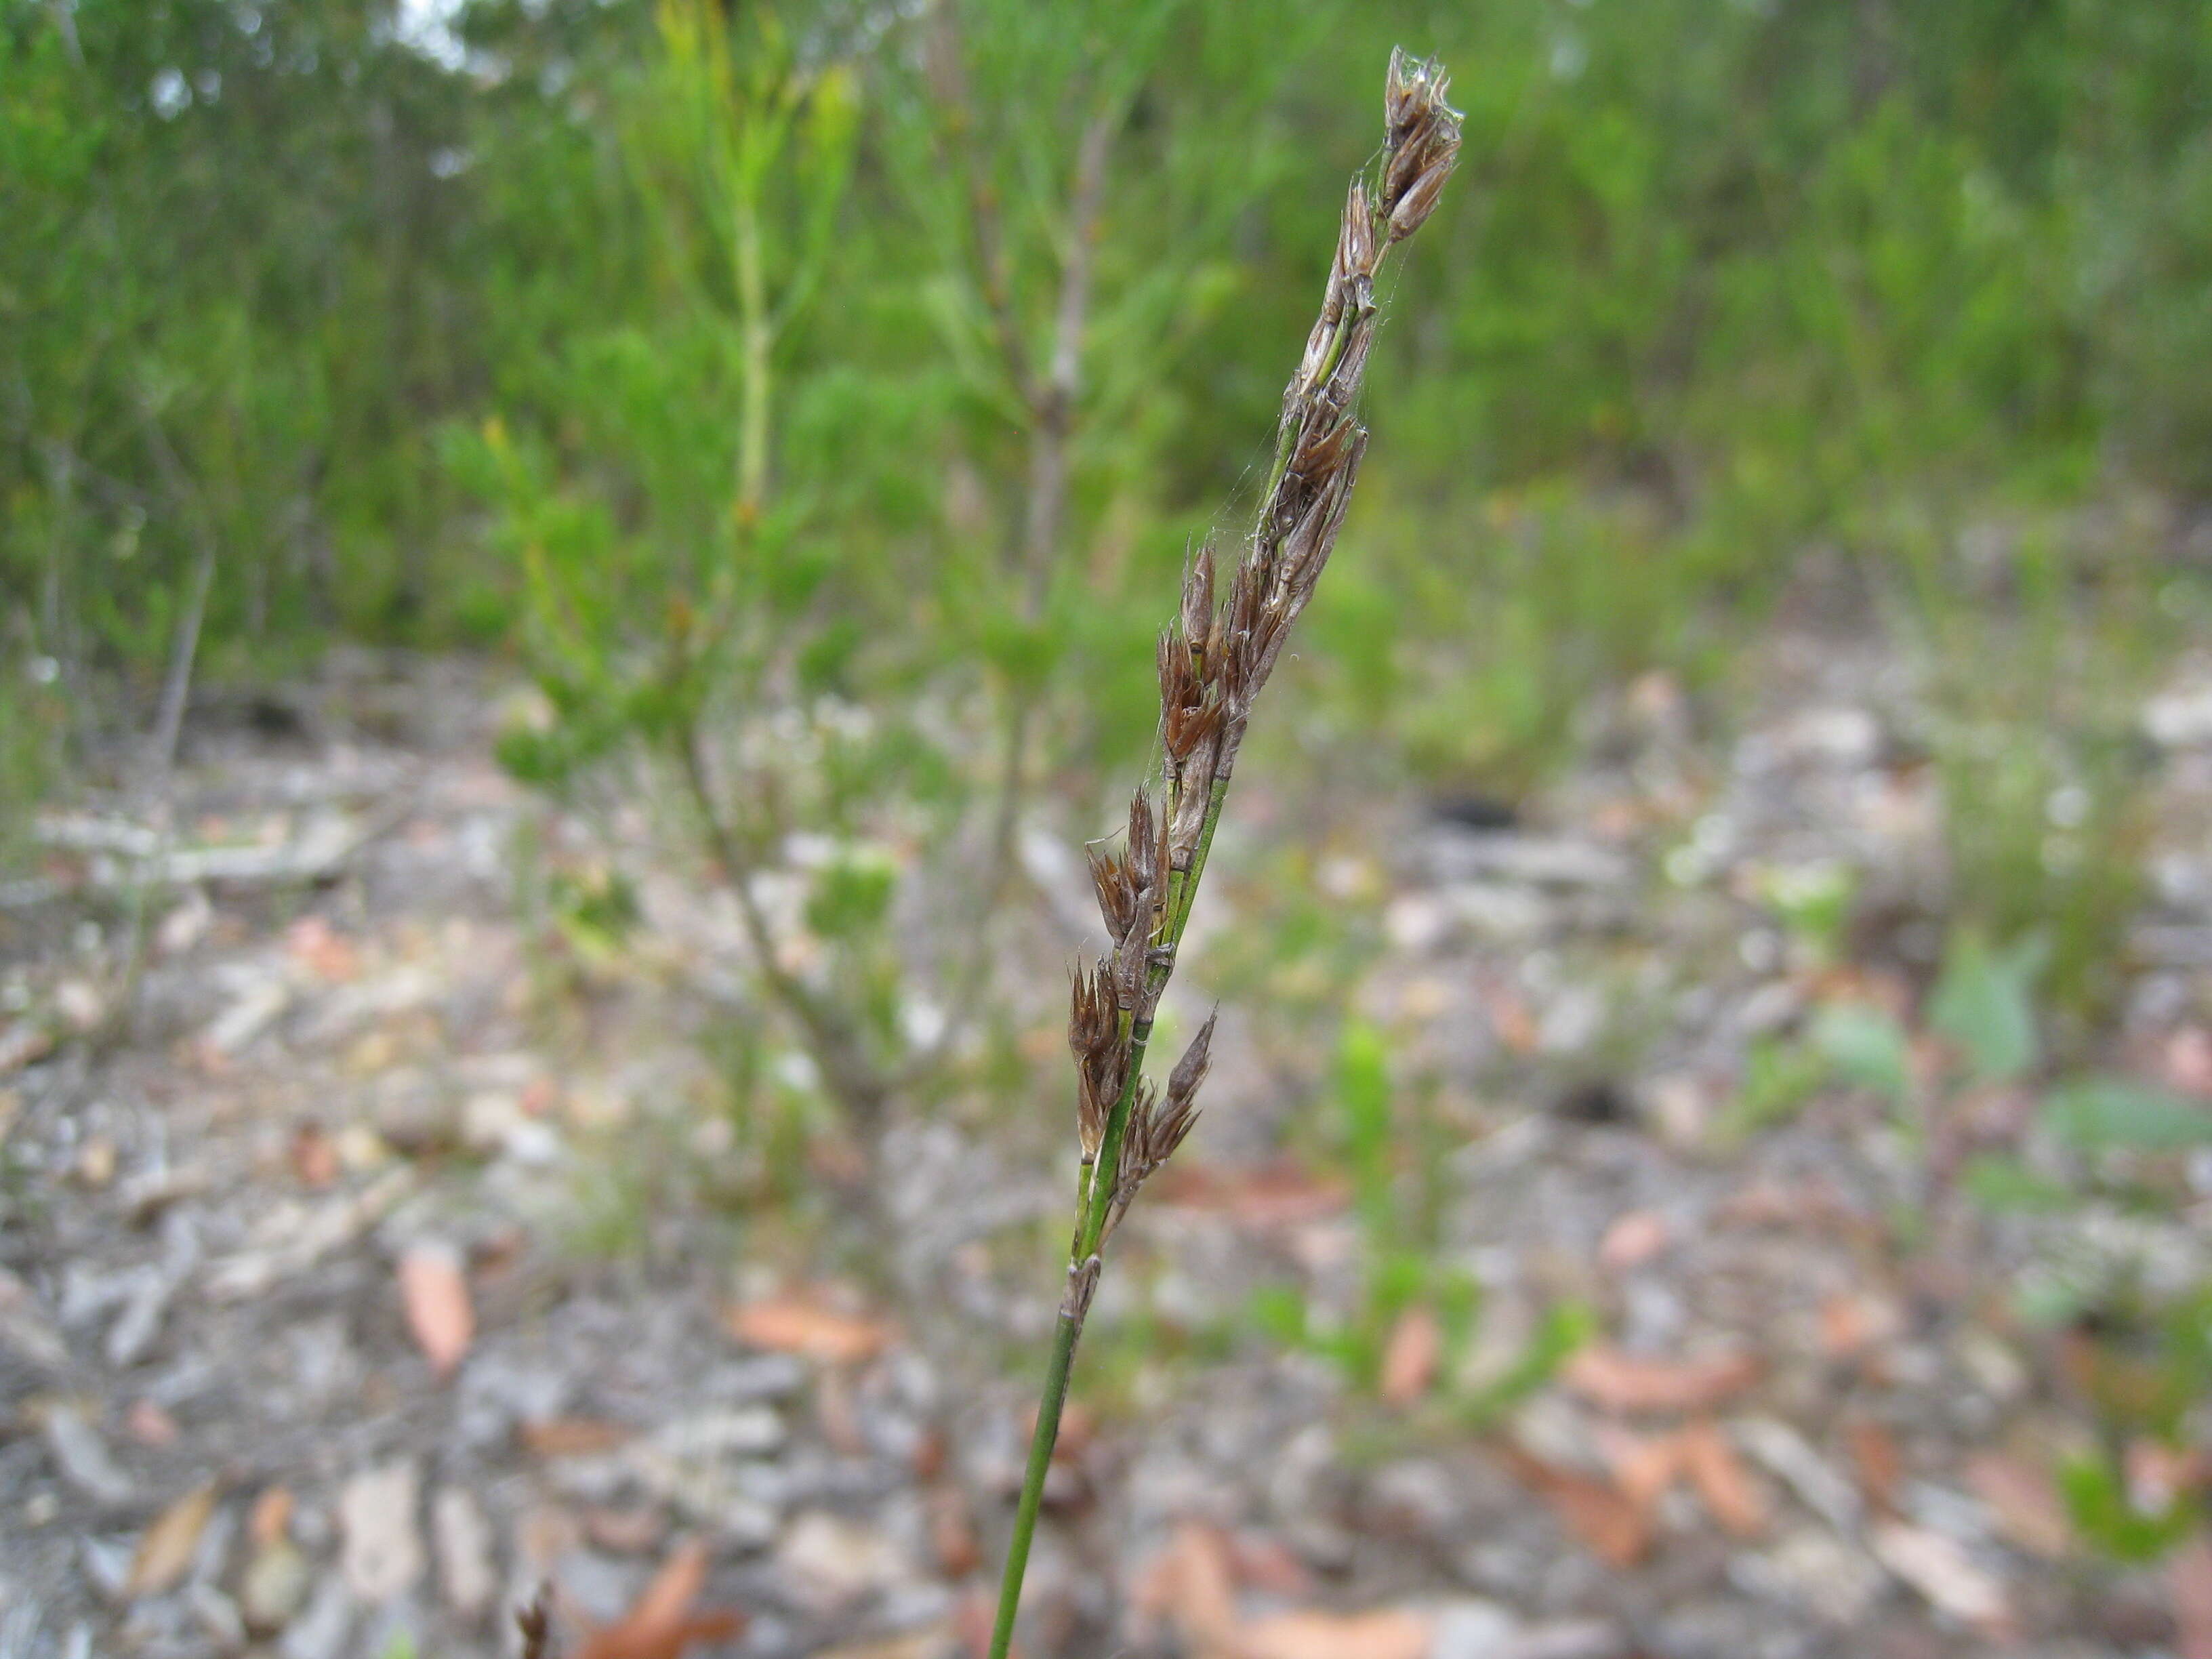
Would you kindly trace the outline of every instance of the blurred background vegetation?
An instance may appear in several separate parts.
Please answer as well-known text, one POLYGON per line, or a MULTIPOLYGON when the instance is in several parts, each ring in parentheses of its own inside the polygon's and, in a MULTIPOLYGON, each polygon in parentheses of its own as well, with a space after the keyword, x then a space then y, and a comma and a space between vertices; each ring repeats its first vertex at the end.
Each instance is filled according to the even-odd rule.
MULTIPOLYGON (((1093 763, 1134 740, 1159 581, 1252 462, 1318 279, 1335 177, 1370 144, 1370 66, 1401 39, 1446 58, 1469 120, 1464 197, 1395 298, 1376 465, 1313 630, 1334 712, 1426 775, 1510 789, 1560 755, 1579 690, 1654 665, 1708 683, 1814 556, 1844 567, 1854 592, 1942 641, 2099 592, 2100 616, 2178 629, 2203 615, 2185 535, 2212 455, 2212 20, 2196 6, 1971 0, 1940 7, 1745 0, 984 9, 959 24, 963 84, 949 87, 928 18, 858 3, 750 8, 547 0, 389 6, 321 0, 11 3, 0 58, 0 629, 10 799, 91 755, 103 721, 143 721, 204 579, 203 674, 282 671, 335 638, 536 652, 586 704, 693 624, 751 663, 858 699, 994 676, 1044 697, 1052 760, 1093 763), (1072 235, 1093 251, 1066 408, 1046 382, 1072 235), (1021 551, 1041 427, 1067 471, 1050 548, 1021 551), (1091 204, 1077 200, 1091 127, 1106 130, 1091 204)), ((2055 695, 2042 669, 1958 690, 1961 705, 2055 695)), ((586 718, 560 733, 571 752, 606 739, 586 718)))

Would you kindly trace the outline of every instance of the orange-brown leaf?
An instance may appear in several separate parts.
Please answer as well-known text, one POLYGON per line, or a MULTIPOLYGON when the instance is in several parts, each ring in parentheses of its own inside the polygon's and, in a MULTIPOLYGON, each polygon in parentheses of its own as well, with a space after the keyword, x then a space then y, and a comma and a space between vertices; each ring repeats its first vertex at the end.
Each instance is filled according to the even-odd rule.
POLYGON ((1350 1199, 1349 1183, 1337 1176, 1317 1173, 1286 1157, 1248 1168, 1231 1169, 1200 1164, 1171 1164, 1158 1180, 1157 1202, 1218 1212, 1253 1228, 1288 1227, 1328 1218, 1342 1212, 1350 1199))
POLYGON ((1648 1515, 1685 1470, 1682 1442, 1680 1435, 1639 1436, 1617 1425, 1601 1422, 1595 1425, 1592 1439, 1620 1494, 1648 1515))
POLYGON ((1670 1230, 1664 1216, 1657 1211, 1640 1210, 1624 1213, 1608 1226, 1599 1245, 1599 1260, 1601 1266, 1615 1272, 1626 1272, 1654 1260, 1666 1249, 1670 1239, 1670 1230))
POLYGON ((1652 1541, 1652 1521, 1646 1510, 1609 1484, 1556 1467, 1516 1449, 1508 1449, 1507 1462, 1516 1479, 1547 1502, 1571 1531, 1606 1563, 1619 1569, 1634 1565, 1644 1557, 1652 1541))
POLYGON ((1378 1391, 1384 1403, 1397 1407, 1410 1406, 1427 1392, 1435 1378, 1443 1352, 1443 1329, 1436 1315, 1428 1307, 1417 1305, 1402 1311, 1390 1331, 1381 1361, 1378 1391))
POLYGON ((599 1419, 574 1417, 530 1420, 521 1423, 519 1432, 526 1449, 540 1457, 567 1457, 599 1455, 617 1449, 632 1438, 635 1431, 626 1425, 599 1419))
POLYGON ((1866 1419, 1856 1419, 1845 1430, 1846 1442, 1863 1493, 1874 1509, 1885 1514, 1895 1514, 1897 1492, 1904 1477, 1903 1455, 1887 1427, 1866 1419))
POLYGON ((1757 1357, 1746 1352, 1679 1361, 1629 1356, 1611 1345, 1596 1345, 1579 1351, 1562 1370, 1562 1380, 1570 1389, 1597 1407, 1620 1413, 1689 1413, 1708 1410, 1749 1388, 1758 1379, 1762 1368, 1757 1357))
POLYGON ((2201 1530, 2178 1547, 2166 1559, 2165 1572, 2168 1599, 2177 1629, 2177 1649, 2181 1659, 2212 1659, 2212 1533, 2201 1530))
POLYGON ((1179 1524, 1150 1584, 1153 1612, 1165 1613, 1191 1649, 1204 1653, 1224 1651, 1233 1643, 1237 1624, 1232 1559, 1228 1541, 1218 1528, 1196 1522, 1179 1524))
POLYGON ((1765 1529, 1768 1517, 1765 1503, 1759 1489, 1723 1432, 1711 1420, 1701 1420, 1683 1431, 1680 1441, 1684 1469, 1708 1510, 1724 1530, 1739 1538, 1754 1537, 1765 1529))
POLYGON ((694 1644, 728 1639, 744 1628, 744 1616, 727 1608, 694 1613, 691 1609, 704 1585, 708 1561, 705 1544, 692 1540, 677 1549, 621 1620, 592 1633, 578 1651, 576 1659, 679 1659, 694 1644))
POLYGON ((457 1255, 442 1246, 422 1244, 409 1248, 400 1261, 399 1276, 408 1324, 417 1343, 440 1377, 450 1376, 468 1352, 476 1329, 471 1297, 457 1255))
POLYGON ((728 1327, 738 1339, 754 1347, 797 1354, 826 1364, 849 1364, 872 1358, 888 1346, 893 1334, 887 1324, 842 1313, 804 1295, 790 1294, 744 1304, 730 1310, 728 1327))
POLYGON ((1988 1509, 1996 1532, 2014 1546, 2045 1559, 2057 1559, 2069 1553, 2073 1527, 2049 1472, 2024 1459, 2004 1452, 1989 1452, 1970 1458, 1964 1469, 1967 1486, 1988 1509))
POLYGON ((1386 1609, 1361 1614, 1342 1615, 1312 1610, 1288 1613, 1256 1620, 1241 1627, 1232 1650, 1239 1659, 1425 1659, 1433 1638, 1432 1620, 1407 1609, 1386 1609))
POLYGON ((176 1585, 190 1565, 216 1503, 217 1487, 209 1481, 170 1504, 144 1533, 132 1561, 125 1592, 133 1597, 161 1594, 176 1585))

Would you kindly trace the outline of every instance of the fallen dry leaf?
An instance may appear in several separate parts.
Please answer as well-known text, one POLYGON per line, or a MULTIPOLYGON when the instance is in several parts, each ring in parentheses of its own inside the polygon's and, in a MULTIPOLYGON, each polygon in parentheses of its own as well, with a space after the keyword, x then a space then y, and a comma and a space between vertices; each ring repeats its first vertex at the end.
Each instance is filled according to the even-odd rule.
POLYGON ((595 1458, 624 1446, 637 1437, 637 1431, 621 1422, 608 1422, 605 1418, 536 1418, 520 1427, 523 1447, 535 1458, 595 1458))
POLYGON ((520 1425, 519 1433, 526 1449, 534 1455, 550 1458, 593 1456, 613 1451, 634 1438, 635 1431, 623 1425, 599 1419, 568 1417, 526 1420, 520 1425))
POLYGON ((2164 1570, 2168 1598, 2177 1630, 2177 1650, 2181 1659, 2212 1659, 2212 1534, 2201 1529, 2168 1555, 2164 1570))
POLYGON ((340 1173, 340 1160, 334 1139, 318 1124, 303 1124, 295 1130, 289 1146, 289 1158, 295 1174, 304 1185, 316 1188, 328 1187, 340 1173))
POLYGON ((125 1593, 133 1598, 161 1594, 176 1585, 190 1565, 216 1504, 219 1489, 209 1481, 170 1504, 144 1533, 133 1559, 125 1593))
POLYGON ((1887 1515, 1897 1512, 1896 1495, 1904 1476, 1903 1455, 1888 1430, 1881 1424, 1863 1418, 1851 1420, 1845 1428, 1845 1440, 1862 1492, 1872 1508, 1887 1515))
POLYGON ((1966 1623, 1986 1628, 2002 1626, 2008 1620, 2008 1607, 2002 1586, 1970 1558, 1964 1547, 1948 1535, 1893 1521, 1872 1528, 1868 1539, 1878 1560, 1940 1611, 1966 1623))
POLYGON ((458 1254, 441 1244, 423 1243, 410 1247, 398 1264, 400 1282, 409 1328, 439 1377, 449 1376, 465 1357, 474 1338, 475 1321, 471 1296, 458 1254))
POLYGON ((248 1537, 257 1549, 264 1549, 287 1536, 294 1508, 294 1498, 289 1489, 280 1485, 266 1488, 257 1497, 250 1510, 247 1526, 248 1537))
POLYGON ((1664 1216, 1656 1211, 1643 1210, 1625 1213, 1608 1226, 1600 1243, 1598 1255, 1601 1264, 1613 1272, 1626 1272, 1652 1260, 1663 1252, 1669 1241, 1669 1229, 1664 1216))
POLYGON ((601 1505, 586 1509, 581 1516, 585 1534, 595 1547, 617 1555, 643 1555, 656 1549, 667 1534, 668 1522, 662 1510, 648 1503, 623 1506, 601 1505))
POLYGON ((2160 1070, 2166 1084, 2179 1092, 2212 1099, 2212 1031, 2202 1026, 2188 1026, 2174 1031, 2161 1048, 2160 1070))
POLYGON ((1285 1156, 1261 1164, 1232 1170, 1208 1164, 1170 1165, 1159 1176, 1156 1202, 1220 1212, 1254 1228, 1291 1226, 1328 1218, 1340 1213, 1350 1201, 1350 1184, 1342 1178, 1311 1170, 1285 1156))
POLYGON ((327 982, 342 982, 356 977, 360 969, 358 953, 350 941, 335 931, 325 917, 310 915, 299 918, 286 930, 287 951, 307 971, 327 982))
POLYGON ((825 1364, 850 1364, 872 1358, 887 1346, 894 1334, 885 1323, 841 1313, 805 1295, 790 1294, 744 1304, 729 1311, 727 1327, 738 1340, 754 1347, 796 1354, 825 1364))
POLYGON ((744 1627, 744 1616, 732 1610, 691 1611, 705 1583, 708 1557, 704 1543, 694 1539, 678 1547, 621 1620, 592 1632, 576 1653, 575 1659, 678 1659, 694 1644, 727 1640, 744 1627))
POLYGON ((1601 1422, 1595 1426, 1592 1438, 1617 1489, 1641 1510, 1650 1512, 1684 1471, 1681 1440, 1678 1434, 1654 1437, 1638 1435, 1615 1424, 1601 1422))
POLYGON ((1870 1292, 1844 1292, 1828 1297, 1819 1310, 1820 1338, 1824 1352, 1836 1359, 1850 1358, 1893 1340, 1903 1329, 1905 1316, 1893 1299, 1870 1292))
POLYGON ((1230 1538, 1235 1578, 1238 1583, 1285 1598, 1304 1598, 1314 1593, 1313 1577, 1303 1560, 1281 1540, 1263 1534, 1241 1532, 1230 1538))
MULTIPOLYGON (((969 1659, 988 1659, 994 1620, 995 1603, 988 1593, 978 1589, 963 1595, 955 1605, 951 1622, 954 1640, 969 1659)), ((1010 1659, 1020 1659, 1022 1650, 1018 1644, 1009 1649, 1010 1659)))
POLYGON ((1362 1614, 1341 1615, 1311 1610, 1283 1613, 1256 1620, 1240 1627, 1231 1651, 1239 1659, 1426 1659, 1433 1638, 1433 1620, 1410 1610, 1388 1609, 1362 1614))
POLYGON ((176 1443, 180 1431, 174 1419, 166 1409, 150 1399, 142 1398, 132 1403, 126 1415, 125 1426, 131 1437, 139 1444, 153 1448, 162 1448, 176 1443))
POLYGON ((1692 1425, 1679 1437, 1683 1469, 1710 1513, 1723 1529, 1737 1538, 1753 1538, 1765 1530, 1768 1518, 1766 1503, 1723 1431, 1708 1419, 1692 1425))
POLYGON ((982 1555, 965 1495, 957 1484, 945 1481, 931 1489, 926 1500, 931 1550, 940 1572, 948 1578, 960 1579, 982 1565, 982 1555))
POLYGON ((1988 1452, 1970 1458, 1964 1470, 1966 1484, 1989 1511, 1996 1530, 2009 1542, 2030 1553, 2052 1559, 2064 1557, 2071 1547, 2072 1528, 2063 1504, 2048 1472, 2024 1459, 2002 1452, 1988 1452))
POLYGON ((1607 1344, 1583 1348, 1565 1364, 1560 1377, 1567 1388, 1594 1405, 1621 1413, 1695 1412, 1710 1409, 1749 1388, 1763 1370, 1757 1357, 1746 1352, 1680 1361, 1632 1357, 1607 1344))
POLYGON ((1233 1640, 1237 1623, 1233 1565, 1229 1541, 1218 1528, 1194 1521, 1178 1524, 1166 1547, 1142 1570, 1131 1590, 1132 1607, 1151 1626, 1164 1620, 1172 1625, 1188 1649, 1207 1655, 1224 1653, 1233 1640))
POLYGON ((1434 1381, 1443 1352, 1443 1329, 1435 1314, 1425 1306, 1416 1305, 1401 1311, 1388 1338, 1381 1361, 1378 1391, 1384 1403, 1395 1407, 1408 1407, 1425 1394, 1434 1381))
POLYGON ((1610 1484, 1555 1467, 1516 1448, 1508 1448, 1505 1459, 1515 1478, 1547 1501, 1575 1535, 1609 1565, 1622 1569, 1636 1565, 1648 1553, 1653 1536, 1652 1521, 1647 1511, 1610 1484))

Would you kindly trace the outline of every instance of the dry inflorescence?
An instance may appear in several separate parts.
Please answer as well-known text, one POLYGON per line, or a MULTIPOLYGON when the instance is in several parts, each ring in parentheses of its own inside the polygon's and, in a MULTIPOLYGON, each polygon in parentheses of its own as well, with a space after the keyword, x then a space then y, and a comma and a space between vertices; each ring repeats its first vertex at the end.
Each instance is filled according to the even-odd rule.
POLYGON ((1331 556, 1368 438, 1355 410, 1377 319, 1376 277, 1388 251, 1427 220, 1457 160, 1461 118, 1446 102, 1448 79, 1441 66, 1397 52, 1390 59, 1386 94, 1386 143, 1379 168, 1352 184, 1321 312, 1285 397, 1273 468, 1258 514, 1224 593, 1218 595, 1216 552, 1210 540, 1187 564, 1177 617, 1158 640, 1160 789, 1134 794, 1122 850, 1094 849, 1090 867, 1110 945, 1101 959, 1075 974, 1068 1035, 1077 1072, 1077 1127, 1084 1172, 1058 1330, 1007 1562, 991 1654, 1007 1653, 1026 1557, 1076 1344, 1100 1274, 1100 1250, 1145 1180, 1171 1156, 1193 1128, 1215 1024, 1209 1016, 1160 1091, 1143 1078, 1146 1048, 1187 923, 1251 710, 1331 556))
POLYGON ((1396 55, 1391 60, 1386 99, 1387 144, 1377 177, 1352 181, 1321 312, 1285 395, 1269 489, 1224 596, 1218 599, 1216 550, 1210 541, 1187 564, 1178 616, 1158 640, 1160 796, 1140 787, 1132 802, 1123 851, 1094 850, 1091 870, 1111 946, 1103 959, 1076 976, 1069 1035, 1078 1073, 1078 1133, 1087 1174, 1084 1203, 1079 1243, 1103 1240, 1145 1177, 1166 1160, 1191 1128, 1213 1027, 1209 1018, 1159 1097, 1139 1076, 1142 1053, 1185 926, 1222 801, 1256 700, 1317 584, 1342 524, 1368 437, 1355 410, 1376 321, 1376 278, 1387 252, 1428 218, 1457 159, 1460 117, 1445 103, 1446 77, 1439 66, 1396 55))

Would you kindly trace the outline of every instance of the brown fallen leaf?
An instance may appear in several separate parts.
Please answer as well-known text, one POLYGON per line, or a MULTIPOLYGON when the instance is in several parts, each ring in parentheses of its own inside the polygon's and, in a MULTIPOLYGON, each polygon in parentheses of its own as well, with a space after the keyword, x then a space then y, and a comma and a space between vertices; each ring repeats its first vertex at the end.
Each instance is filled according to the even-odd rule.
POLYGON ((173 1417, 164 1408, 152 1399, 142 1398, 133 1403, 126 1414, 125 1426, 131 1437, 139 1444, 152 1448, 163 1448, 175 1443, 179 1435, 179 1428, 173 1417))
POLYGON ((1350 1200, 1350 1183, 1339 1176, 1315 1172, 1287 1155, 1252 1167, 1234 1169, 1195 1163, 1184 1167, 1171 1164, 1158 1177, 1157 1202, 1220 1212, 1253 1228, 1287 1227, 1328 1218, 1341 1212, 1350 1200))
POLYGON ((1131 1591, 1131 1606, 1148 1628, 1164 1621, 1172 1626, 1188 1650, 1210 1656, 1231 1652, 1237 1626, 1233 1560, 1228 1539, 1218 1528, 1195 1521, 1178 1524, 1166 1547, 1141 1571, 1131 1591))
POLYGON ((217 1500, 218 1487, 209 1481, 170 1504, 144 1533, 133 1559, 125 1592, 132 1598, 159 1595, 174 1587, 190 1565, 217 1500))
POLYGON ((788 1294, 742 1304, 730 1310, 726 1324, 736 1338, 750 1346, 775 1352, 794 1353, 825 1364, 850 1364, 872 1358, 890 1344, 893 1333, 887 1324, 842 1313, 805 1294, 788 1294))
POLYGON ((520 1424, 518 1432, 526 1449, 534 1455, 550 1458, 592 1456, 616 1450, 635 1437, 635 1431, 623 1425, 599 1419, 569 1417, 527 1420, 520 1424))
POLYGON ((2173 1032, 2161 1047, 2159 1068, 2168 1086, 2182 1093, 2212 1100, 2212 1030, 2202 1025, 2184 1027, 2173 1032))
POLYGON ((270 1486, 259 1493, 250 1510, 247 1528, 248 1537, 257 1549, 264 1549, 284 1538, 288 1534, 295 1504, 293 1494, 282 1485, 270 1486))
POLYGON ((1593 1441, 1617 1489, 1632 1504, 1648 1515, 1685 1470, 1680 1435, 1640 1436, 1616 1424, 1601 1422, 1594 1426, 1593 1441))
POLYGON ((2063 1558, 2071 1549, 2072 1525, 2049 1472, 2022 1458, 2002 1452, 1987 1452, 1971 1458, 1964 1468, 1967 1486, 1989 1510, 1995 1529, 2008 1541, 2027 1553, 2050 1559, 2063 1558))
POLYGON ((744 1616, 729 1608, 696 1613, 691 1610, 705 1584, 708 1553, 703 1542, 693 1539, 677 1548, 622 1619, 590 1633, 574 1659, 679 1659, 692 1645, 729 1639, 743 1629, 744 1616))
POLYGON ((325 917, 311 915, 300 917, 286 931, 286 947, 290 956, 309 972, 328 982, 343 982, 357 976, 360 970, 359 955, 351 941, 335 931, 325 917))
POLYGON ((1723 1529, 1736 1538, 1751 1538, 1765 1531, 1769 1516, 1764 1497, 1723 1431, 1710 1419, 1701 1419, 1683 1431, 1679 1439, 1684 1470, 1709 1512, 1723 1529))
POLYGON ((1230 1538, 1235 1579, 1240 1584, 1287 1599, 1304 1599, 1314 1594, 1314 1577, 1304 1561, 1282 1540, 1265 1534, 1239 1532, 1230 1538))
MULTIPOLYGON (((954 1607, 951 1620, 951 1632, 958 1650, 970 1659, 988 1659, 994 1628, 995 1604, 989 1593, 977 1588, 963 1595, 954 1607)), ((1022 1651, 1018 1644, 1009 1649, 1010 1659, 1021 1659, 1022 1651)))
POLYGON ((1601 1560, 1619 1569, 1634 1565, 1646 1555, 1653 1539, 1652 1520, 1647 1511, 1610 1484, 1553 1466, 1516 1448, 1508 1448, 1504 1456, 1513 1476, 1548 1503, 1568 1528, 1601 1560))
POLYGON ((947 1578, 961 1579, 982 1565, 981 1551, 964 1493, 957 1484, 944 1481, 930 1490, 926 1499, 930 1546, 939 1571, 947 1578))
POLYGON ((663 1512, 652 1504, 641 1504, 627 1505, 599 1505, 584 1510, 581 1517, 584 1534, 594 1547, 617 1555, 643 1555, 655 1551, 665 1537, 669 1524, 663 1512))
POLYGON ((1433 1639, 1433 1620, 1409 1610, 1388 1609, 1361 1614, 1341 1615, 1311 1610, 1278 1614, 1253 1620, 1238 1629, 1232 1651, 1238 1659, 1426 1659, 1433 1639))
POLYGON ((475 1318, 470 1292, 458 1254, 445 1246, 423 1243, 409 1248, 399 1263, 399 1278, 408 1324, 417 1343, 441 1378, 450 1376, 469 1349, 475 1332, 475 1318))
POLYGON ((2177 1629, 2177 1650, 2180 1659, 2212 1659, 2212 1533, 2201 1529, 2170 1553, 2163 1568, 2168 1599, 2177 1629))
POLYGON ((1820 1344, 1828 1356, 1839 1360, 1858 1357, 1895 1339, 1904 1328, 1904 1315, 1894 1300, 1874 1292, 1842 1292, 1827 1297, 1820 1305, 1818 1318, 1820 1344))
POLYGON ((1610 1224, 1601 1240, 1598 1254, 1600 1264, 1613 1272, 1627 1272, 1656 1258, 1667 1249, 1671 1233, 1665 1217, 1657 1211, 1640 1210, 1624 1213, 1610 1224))
POLYGON ((1904 1477, 1904 1455, 1888 1430, 1879 1423, 1863 1418, 1851 1420, 1845 1428, 1846 1443, 1862 1492, 1870 1505, 1881 1514, 1897 1513, 1896 1496, 1904 1477))
POLYGON ((1443 1354, 1443 1329, 1435 1314, 1425 1305, 1415 1305, 1401 1312, 1390 1331, 1381 1360, 1377 1392, 1385 1404, 1401 1407, 1412 1405, 1428 1391, 1435 1378, 1443 1354))
POLYGON ((1621 1413, 1690 1413, 1711 1409, 1752 1386, 1763 1370, 1757 1356, 1743 1352, 1686 1360, 1666 1360, 1631 1356, 1609 1345, 1601 1344, 1579 1350, 1563 1369, 1560 1378, 1567 1388, 1594 1405, 1621 1413))
POLYGON ((306 1186, 319 1189, 333 1183, 340 1172, 340 1161, 335 1141, 321 1126, 310 1123, 297 1127, 290 1139, 288 1154, 295 1176, 306 1186))

